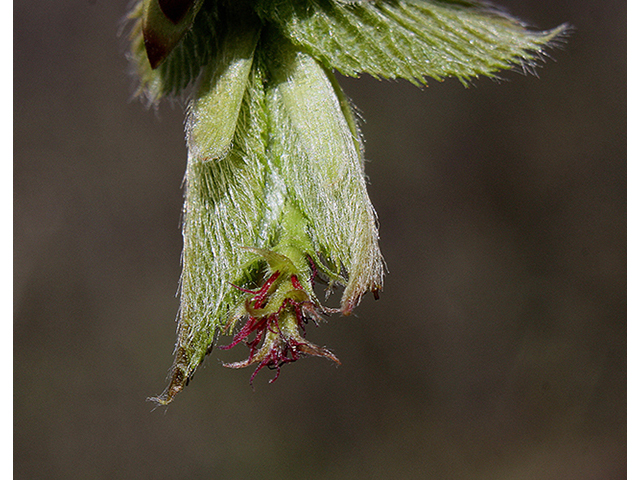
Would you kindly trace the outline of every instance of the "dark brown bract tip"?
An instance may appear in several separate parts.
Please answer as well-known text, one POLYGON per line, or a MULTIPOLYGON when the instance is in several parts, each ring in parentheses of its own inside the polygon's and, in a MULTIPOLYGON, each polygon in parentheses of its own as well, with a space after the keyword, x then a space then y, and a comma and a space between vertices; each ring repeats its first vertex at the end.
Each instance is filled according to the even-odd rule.
POLYGON ((156 69, 169 54, 172 48, 167 42, 166 39, 163 39, 157 35, 150 29, 144 27, 143 32, 145 49, 152 69, 156 69))
POLYGON ((163 14, 175 25, 182 21, 189 10, 194 4, 196 0, 158 0, 158 3, 163 14))
POLYGON ((167 405, 172 402, 177 394, 180 393, 189 382, 190 377, 187 373, 188 369, 187 358, 184 348, 179 347, 176 353, 176 357, 174 365, 172 368, 170 383, 162 394, 156 397, 151 397, 147 399, 159 405, 167 405))

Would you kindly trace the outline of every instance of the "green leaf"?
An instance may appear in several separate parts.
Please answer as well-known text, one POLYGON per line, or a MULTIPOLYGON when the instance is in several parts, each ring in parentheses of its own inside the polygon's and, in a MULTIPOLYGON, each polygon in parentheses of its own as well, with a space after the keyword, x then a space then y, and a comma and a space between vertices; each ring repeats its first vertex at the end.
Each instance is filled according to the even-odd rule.
POLYGON ((216 64, 212 63, 205 71, 196 100, 191 103, 186 125, 187 139, 190 155, 200 161, 206 161, 226 156, 236 131, 238 116, 245 92, 253 60, 253 56, 260 30, 250 28, 244 29, 239 26, 236 31, 227 35, 222 48, 224 55, 220 57, 221 61, 216 64))
POLYGON ((384 266, 379 248, 375 213, 367 194, 362 159, 361 144, 351 111, 331 73, 327 71, 315 60, 306 54, 287 47, 287 42, 274 42, 273 50, 266 52, 272 76, 267 92, 267 105, 271 135, 270 156, 281 173, 288 190, 288 195, 301 211, 308 224, 307 232, 316 251, 308 252, 326 269, 332 278, 345 286, 342 301, 342 313, 349 314, 365 292, 381 289, 384 266))
MULTIPOLYGON (((182 260, 181 302, 175 359, 169 387, 156 401, 167 404, 180 391, 209 351, 221 327, 227 323, 230 309, 239 303, 243 293, 231 285, 245 285, 255 277, 258 261, 255 255, 243 247, 264 246, 258 243, 260 228, 266 208, 266 181, 265 138, 266 122, 263 81, 258 69, 250 69, 247 75, 238 75, 236 70, 246 71, 246 57, 238 46, 250 44, 254 35, 248 34, 251 38, 234 37, 237 42, 228 41, 220 58, 227 59, 226 68, 221 67, 216 81, 204 83, 211 88, 194 101, 189 110, 188 124, 201 121, 207 124, 207 133, 218 139, 227 139, 229 130, 233 132, 233 139, 223 157, 214 160, 192 142, 202 137, 191 134, 186 177, 186 192, 183 231, 184 244, 182 260), (231 91, 234 97, 242 90, 242 100, 238 114, 225 116, 222 122, 216 122, 215 113, 208 110, 212 104, 222 104, 231 91), (226 88, 219 88, 219 83, 226 83, 226 88), (201 97, 209 100, 200 103, 201 97)), ((216 149, 225 142, 218 142, 216 149)))
POLYGON ((529 66, 542 54, 542 48, 565 30, 564 26, 545 32, 533 32, 511 17, 478 1, 440 0, 377 0, 352 2, 324 0, 289 1, 285 0, 258 0, 256 9, 265 22, 274 22, 285 36, 329 68, 334 68, 344 75, 353 76, 364 73, 383 78, 404 78, 416 84, 425 83, 425 76, 440 80, 449 76, 458 77, 463 83, 480 75, 493 76, 496 71, 518 65, 529 66))

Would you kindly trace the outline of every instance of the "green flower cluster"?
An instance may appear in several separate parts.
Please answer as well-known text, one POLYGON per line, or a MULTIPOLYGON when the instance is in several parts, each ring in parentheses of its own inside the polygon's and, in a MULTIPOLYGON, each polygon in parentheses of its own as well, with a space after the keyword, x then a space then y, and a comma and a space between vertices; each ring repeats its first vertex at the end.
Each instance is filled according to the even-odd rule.
POLYGON ((474 0, 143 0, 132 9, 131 59, 140 80, 138 94, 152 104, 191 89, 186 124, 188 152, 183 232, 184 242, 178 338, 169 387, 155 401, 166 405, 181 391, 215 343, 220 332, 230 332, 244 321, 227 348, 243 342, 250 348, 247 360, 226 365, 235 368, 254 365, 279 369, 284 364, 312 354, 339 362, 331 352, 304 339, 304 324, 309 320, 316 322, 334 311, 348 316, 369 290, 377 297, 383 283, 384 263, 379 249, 376 216, 366 190, 361 137, 353 111, 332 72, 353 76, 366 73, 379 78, 403 78, 420 85, 428 76, 439 80, 452 75, 463 82, 516 65, 529 66, 542 55, 542 48, 564 31, 562 27, 546 32, 533 32, 507 15, 474 0), (314 292, 315 279, 344 289, 339 310, 324 308, 314 292))

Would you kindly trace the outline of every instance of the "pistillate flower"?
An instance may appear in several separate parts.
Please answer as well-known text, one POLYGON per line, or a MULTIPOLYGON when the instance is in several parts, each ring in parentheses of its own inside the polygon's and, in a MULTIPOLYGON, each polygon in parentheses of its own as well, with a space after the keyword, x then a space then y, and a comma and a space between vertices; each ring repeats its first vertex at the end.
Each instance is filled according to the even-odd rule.
POLYGON ((311 279, 306 282, 298 279, 296 267, 290 259, 274 252, 250 249, 261 255, 268 261, 270 275, 261 287, 255 291, 237 288, 250 295, 229 320, 228 328, 233 328, 239 319, 246 318, 246 323, 234 337, 231 344, 219 348, 228 349, 244 341, 251 350, 247 360, 224 365, 233 368, 240 368, 257 363, 257 367, 251 378, 251 383, 257 373, 265 366, 278 369, 272 383, 279 375, 282 364, 293 362, 303 356, 310 355, 325 357, 339 364, 339 360, 329 350, 317 346, 305 340, 301 332, 309 319, 316 323, 322 319, 322 315, 333 311, 322 306, 312 293, 311 279), (249 340, 250 335, 255 334, 255 338, 249 340))
POLYGON ((243 342, 250 349, 247 360, 226 365, 233 368, 256 365, 256 373, 266 366, 277 369, 303 356, 320 356, 339 362, 330 351, 304 339, 305 321, 317 322, 332 312, 349 314, 369 290, 377 297, 382 285, 384 266, 378 243, 376 216, 366 190, 361 137, 353 110, 332 72, 353 76, 366 73, 378 78, 402 78, 423 85, 426 78, 458 77, 462 82, 520 64, 526 71, 542 53, 542 48, 563 32, 564 26, 548 32, 533 32, 511 17, 479 1, 426 0, 142 0, 133 8, 130 57, 139 81, 138 95, 154 105, 162 98, 191 90, 186 123, 188 155, 184 212, 181 299, 176 350, 169 387, 155 400, 166 405, 182 390, 206 355, 211 352, 220 332, 235 334, 226 349, 243 342), (323 307, 314 292, 313 281, 317 277, 343 289, 339 310, 323 307))

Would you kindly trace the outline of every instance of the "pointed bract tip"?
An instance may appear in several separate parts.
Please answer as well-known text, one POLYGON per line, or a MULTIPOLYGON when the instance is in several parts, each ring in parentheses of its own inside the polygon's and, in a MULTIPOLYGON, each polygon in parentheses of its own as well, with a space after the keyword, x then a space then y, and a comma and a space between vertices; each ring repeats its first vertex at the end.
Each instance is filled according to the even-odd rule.
POLYGON ((177 25, 185 16, 189 10, 194 4, 196 0, 158 0, 158 3, 162 12, 174 25, 177 25))

